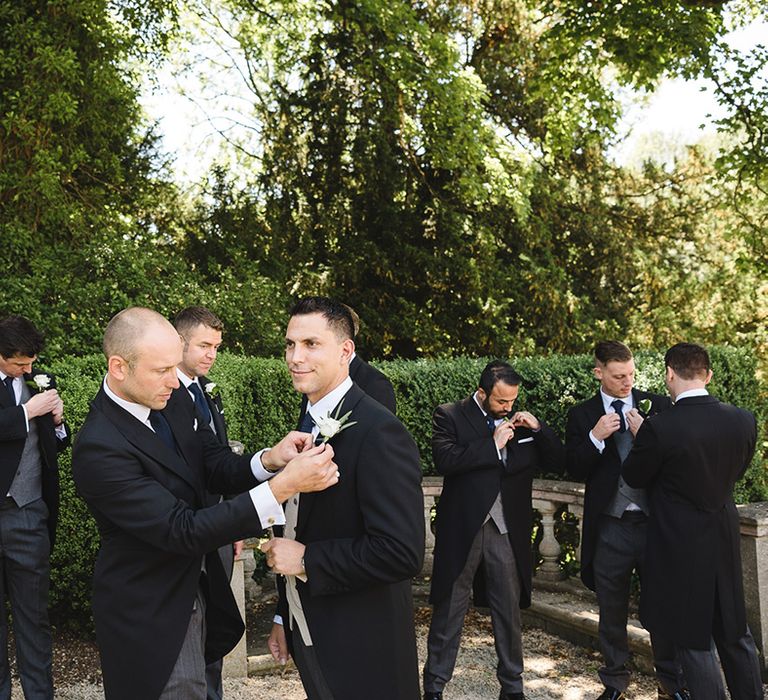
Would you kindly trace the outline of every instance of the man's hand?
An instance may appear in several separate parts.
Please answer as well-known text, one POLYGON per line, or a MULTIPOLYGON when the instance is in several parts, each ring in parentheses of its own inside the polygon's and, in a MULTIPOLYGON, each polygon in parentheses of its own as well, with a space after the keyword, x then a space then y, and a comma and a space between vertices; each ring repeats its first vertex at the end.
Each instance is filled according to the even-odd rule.
POLYGON ((261 459, 263 466, 270 471, 276 471, 284 467, 293 459, 304 451, 312 447, 313 441, 311 434, 297 431, 291 431, 281 440, 271 448, 262 454, 261 459))
POLYGON ((504 420, 495 429, 493 435, 493 439, 496 446, 499 450, 503 449, 506 445, 514 436, 514 426, 511 420, 504 420))
POLYGON ((239 558, 244 548, 244 540, 239 540, 233 543, 233 556, 236 561, 239 558))
POLYGON ((53 412, 53 421, 55 426, 59 426, 63 423, 63 419, 64 405, 62 400, 59 396, 57 404, 53 412))
POLYGON ((630 430, 633 436, 636 436, 639 429, 644 421, 644 418, 636 408, 632 408, 626 415, 627 423, 630 430))
POLYGON ((261 549, 266 555, 267 565, 271 568, 274 573, 286 575, 301 575, 305 573, 302 561, 305 551, 305 545, 292 539, 284 538, 274 538, 262 544, 261 549))
POLYGON ((283 502, 298 492, 308 492, 321 491, 336 484, 340 478, 337 466, 332 460, 334 453, 333 448, 328 444, 322 444, 305 450, 288 462, 284 469, 269 481, 269 486, 278 503, 283 502))
POLYGON ((54 413, 54 420, 56 417, 56 410, 60 409, 60 418, 63 413, 63 404, 56 389, 50 389, 32 396, 25 404, 28 418, 32 418, 44 415, 50 413, 54 413))
POLYGON ((525 427, 535 431, 540 430, 541 425, 537 418, 531 413, 524 411, 517 412, 509 419, 515 427, 525 427))
POLYGON ((290 657, 288 651, 286 637, 283 624, 274 623, 267 641, 268 647, 274 660, 280 664, 285 665, 290 657))
POLYGON ((603 441, 619 430, 620 426, 620 418, 618 414, 614 412, 609 414, 604 414, 595 425, 591 432, 596 440, 603 441))

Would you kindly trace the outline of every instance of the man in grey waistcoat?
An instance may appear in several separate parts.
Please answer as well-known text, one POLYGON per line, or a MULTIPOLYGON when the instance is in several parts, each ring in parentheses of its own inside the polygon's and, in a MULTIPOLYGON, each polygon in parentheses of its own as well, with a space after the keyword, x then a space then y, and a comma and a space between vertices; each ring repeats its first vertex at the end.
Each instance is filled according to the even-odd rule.
MULTIPOLYGON (((598 700, 622 700, 629 683, 627 625, 631 578, 635 570, 641 575, 646 543, 646 528, 649 514, 648 497, 644 489, 630 488, 621 477, 621 466, 632 448, 634 437, 645 415, 655 414, 670 407, 671 401, 666 397, 633 389, 635 370, 633 355, 627 346, 617 341, 601 341, 596 344, 594 374, 601 384, 597 395, 569 410, 566 431, 566 462, 568 473, 586 482, 582 534, 581 577, 586 586, 596 592, 599 606, 599 640, 604 663, 598 674, 605 688, 598 700)), ((685 699, 684 681, 672 644, 651 635, 660 698, 685 699)))
POLYGON ((4 607, 0 611, 0 700, 9 700, 11 696, 10 672, 7 657, 7 616, 4 608, 6 599, 10 603, 16 644, 18 674, 26 700, 53 700, 52 663, 52 643, 48 618, 49 562, 58 512, 59 485, 57 454, 68 442, 68 431, 63 422, 63 404, 50 374, 32 371, 32 366, 43 346, 43 337, 27 319, 14 315, 0 320, 0 488, 0 604, 4 607))

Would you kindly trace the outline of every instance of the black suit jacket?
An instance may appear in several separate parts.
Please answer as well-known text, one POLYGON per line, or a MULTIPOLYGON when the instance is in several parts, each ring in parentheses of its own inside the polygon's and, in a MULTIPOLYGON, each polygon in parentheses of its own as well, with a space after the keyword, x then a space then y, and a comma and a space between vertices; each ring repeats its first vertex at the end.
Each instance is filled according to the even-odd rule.
POLYGON ((211 411, 216 436, 222 445, 228 446, 228 436, 226 422, 224 416, 224 409, 221 396, 217 391, 213 396, 207 390, 208 385, 214 383, 206 376, 199 376, 198 381, 202 388, 204 396, 211 411))
MULTIPOLYGON (((28 434, 22 405, 15 405, 5 389, 0 386, 0 493, 4 497, 11 485, 16 474, 28 434)), ((32 419, 37 426, 39 447, 42 467, 42 497, 49 510, 48 526, 51 548, 53 548, 59 508, 59 478, 57 454, 69 445, 69 430, 66 439, 57 439, 52 414, 49 413, 32 419)), ((55 388, 55 381, 51 375, 38 371, 23 376, 24 382, 32 382, 33 375, 44 374, 51 378, 50 388, 55 388)), ((32 395, 38 393, 38 389, 30 388, 32 395)))
POLYGON ((639 431, 633 449, 623 465, 623 475, 629 485, 650 488, 651 506, 641 604, 641 618, 645 627, 684 648, 708 649, 714 630, 721 624, 720 637, 733 642, 746 632, 746 621, 740 552, 740 523, 732 495, 735 482, 741 477, 751 461, 756 443, 756 420, 750 412, 721 402, 711 396, 683 398, 666 412, 645 422, 639 431))
MULTIPOLYGON (((419 454, 415 443, 398 418, 355 385, 344 397, 343 412, 352 411, 349 420, 358 422, 330 439, 340 473, 340 482, 325 491, 301 495, 295 539, 305 545, 306 583, 298 582, 298 590, 320 666, 335 700, 419 700, 420 696, 411 579, 419 573, 423 562, 425 530, 419 454)), ((287 605, 281 584, 280 610, 290 642, 287 605)))
MULTIPOLYGON (((592 398, 571 408, 568 414, 566 430, 566 470, 574 477, 585 482, 584 512, 582 523, 581 564, 581 579, 588 588, 595 590, 593 561, 598 534, 599 519, 608 506, 616 492, 621 471, 621 461, 613 435, 607 439, 602 454, 597 450, 588 435, 605 411, 600 391, 592 398)), ((648 415, 653 415, 669 408, 672 404, 668 397, 632 389, 633 406, 637 407, 642 400, 649 399, 652 403, 648 415)))
POLYGON ((453 584, 465 565, 471 544, 489 512, 496 497, 500 493, 509 538, 515 555, 521 586, 521 608, 530 606, 532 579, 531 533, 532 529, 531 489, 534 474, 537 470, 562 471, 563 446, 554 431, 544 424, 538 432, 523 428, 516 429, 514 439, 508 443, 506 464, 501 462, 485 418, 473 396, 459 402, 439 406, 434 412, 432 448, 436 470, 444 477, 443 488, 436 512, 435 531, 436 540, 430 600, 435 603, 450 594, 453 584))
POLYGON ((161 693, 181 649, 201 577, 201 566, 205 556, 207 605, 206 660, 219 659, 235 646, 244 628, 220 560, 216 553, 217 547, 262 532, 250 495, 242 492, 257 484, 250 468, 250 455, 239 457, 219 445, 211 431, 199 421, 193 405, 176 392, 163 410, 183 457, 168 448, 153 431, 107 397, 102 388, 97 395, 76 440, 73 453, 73 477, 96 521, 102 541, 94 571, 93 612, 101 658, 106 697, 110 700, 155 700, 161 693), (207 492, 241 494, 211 507, 204 507, 207 492))

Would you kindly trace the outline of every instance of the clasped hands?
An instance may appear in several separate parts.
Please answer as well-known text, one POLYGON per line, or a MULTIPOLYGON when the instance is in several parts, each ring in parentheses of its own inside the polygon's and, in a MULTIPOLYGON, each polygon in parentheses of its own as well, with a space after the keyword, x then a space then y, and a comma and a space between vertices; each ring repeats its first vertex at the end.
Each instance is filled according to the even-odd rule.
POLYGON ((52 413, 54 425, 59 426, 63 421, 63 413, 64 407, 63 402, 56 389, 50 389, 33 395, 25 404, 28 418, 33 418, 44 415, 48 413, 52 413))
POLYGON ((498 449, 502 449, 514 436, 516 427, 525 427, 535 431, 540 429, 541 425, 534 415, 525 411, 518 411, 498 425, 494 430, 493 437, 495 443, 498 449))
MULTIPOLYGON (((596 440, 603 441, 619 430, 621 422, 618 412, 611 413, 602 415, 592 430, 592 434, 596 440)), ((636 408, 633 408, 625 414, 626 424, 634 437, 645 419, 636 408)))

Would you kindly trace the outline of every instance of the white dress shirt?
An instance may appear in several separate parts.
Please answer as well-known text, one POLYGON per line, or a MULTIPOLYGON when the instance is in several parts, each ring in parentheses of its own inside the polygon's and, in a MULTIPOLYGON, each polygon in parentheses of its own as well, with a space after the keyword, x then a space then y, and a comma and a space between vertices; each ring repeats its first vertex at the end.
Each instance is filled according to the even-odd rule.
MULTIPOLYGON (((616 412, 612 405, 614 401, 618 400, 622 401, 623 405, 622 409, 624 417, 625 423, 628 427, 628 422, 626 417, 628 412, 633 408, 633 399, 632 394, 623 398, 613 397, 606 394, 601 387, 600 394, 602 399, 605 414, 615 413, 616 412)), ((605 440, 597 440, 592 431, 590 431, 589 438, 601 455, 605 448, 605 440)))

